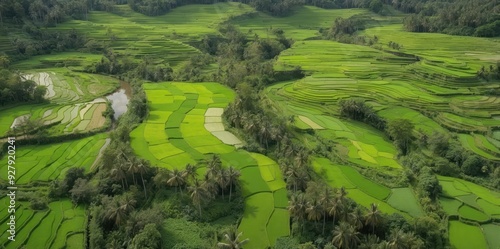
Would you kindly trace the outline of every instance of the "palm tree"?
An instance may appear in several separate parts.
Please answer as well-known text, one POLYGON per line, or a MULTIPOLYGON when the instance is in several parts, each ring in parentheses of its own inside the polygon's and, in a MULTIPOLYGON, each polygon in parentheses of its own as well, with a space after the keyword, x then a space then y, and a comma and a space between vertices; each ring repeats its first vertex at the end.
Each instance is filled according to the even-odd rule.
POLYGON ((227 243, 219 242, 217 244, 218 248, 236 249, 240 249, 244 248, 242 246, 250 241, 249 240, 248 238, 241 241, 240 242, 240 238, 242 234, 242 232, 240 232, 237 236, 235 231, 231 231, 230 233, 224 234, 224 237, 227 243))
POLYGON ((189 186, 188 189, 189 193, 194 205, 198 207, 199 214, 201 217, 201 205, 208 199, 210 194, 207 191, 203 185, 197 180, 195 180, 192 186, 189 186))
POLYGON ((336 197, 331 200, 330 205, 327 210, 329 215, 332 216, 333 220, 333 225, 335 225, 335 221, 338 216, 343 212, 343 206, 337 197, 336 197))
POLYGON ((122 200, 120 202, 120 209, 122 209, 126 215, 127 214, 128 214, 135 209, 136 201, 131 194, 126 194, 122 200))
POLYGON ((126 163, 129 165, 127 172, 131 174, 132 174, 133 178, 134 184, 137 185, 137 180, 136 182, 135 174, 139 172, 139 169, 138 164, 132 161, 130 161, 126 163))
MULTIPOLYGON (((170 186, 175 186, 176 188, 176 193, 179 186, 183 186, 186 182, 184 177, 183 176, 183 172, 179 171, 178 169, 174 169, 169 175, 169 179, 167 180, 167 184, 170 186)), ((182 187, 180 191, 182 195, 182 187)))
POLYGON ((116 163, 118 164, 114 164, 113 167, 110 172, 111 177, 115 179, 116 180, 121 181, 123 189, 127 189, 125 187, 127 186, 128 189, 128 186, 126 180, 126 174, 121 165, 122 164, 116 163))
POLYGON ((332 243, 336 246, 341 249, 345 249, 356 248, 358 244, 360 241, 359 237, 359 233, 354 226, 353 226, 346 222, 342 221, 339 225, 335 227, 333 235, 332 243))
POLYGON ((307 202, 304 196, 304 194, 300 193, 296 193, 291 196, 289 203, 288 209, 293 217, 298 221, 300 226, 302 227, 302 221, 303 221, 306 214, 307 202))
POLYGON ((375 227, 375 226, 379 224, 381 220, 381 216, 379 208, 378 210, 378 205, 374 203, 372 203, 370 207, 369 211, 366 215, 365 225, 371 225, 372 229, 372 233, 374 233, 375 227))
POLYGON ((285 172, 287 184, 293 187, 294 192, 296 192, 300 187, 300 189, 304 189, 304 188, 307 183, 309 177, 305 169, 299 167, 299 166, 295 164, 293 165, 288 167, 288 171, 285 172))
POLYGON ((107 208, 106 218, 109 220, 114 221, 114 225, 119 226, 124 222, 127 215, 126 211, 121 206, 118 202, 114 201, 112 206, 107 208))
POLYGON ((417 248, 423 248, 424 246, 423 241, 416 236, 413 232, 405 233, 402 229, 398 229, 392 231, 389 237, 389 247, 392 249, 396 249, 417 248))
POLYGON ((315 199, 311 202, 308 202, 307 205, 306 211, 308 220, 314 221, 318 221, 321 217, 323 212, 321 203, 315 199))
POLYGON ((147 162, 143 160, 139 160, 138 165, 138 172, 140 173, 141 179, 143 186, 145 197, 146 199, 147 197, 147 192, 143 175, 147 173, 149 171, 149 167, 147 166, 147 162))
POLYGON ((195 165, 188 163, 185 168, 184 172, 183 173, 183 177, 187 180, 185 181, 189 181, 190 179, 194 181, 198 175, 197 171, 198 167, 195 165))
POLYGON ((360 245, 359 247, 365 249, 373 249, 377 248, 378 249, 382 249, 383 245, 379 245, 380 241, 380 240, 377 236, 373 234, 368 234, 370 235, 365 236, 363 241, 360 245))
POLYGON ((389 247, 392 249, 399 249, 406 248, 406 239, 405 237, 406 235, 402 229, 395 229, 397 230, 392 230, 390 235, 389 238, 389 247))
POLYGON ((231 198, 233 186, 237 186, 239 178, 241 174, 239 170, 235 169, 233 166, 229 166, 226 172, 227 172, 227 177, 228 183, 230 190, 229 198, 229 202, 231 202, 231 198))
POLYGON ((211 179, 215 179, 217 175, 218 175, 222 165, 221 161, 218 155, 214 154, 211 159, 210 158, 207 162, 207 170, 205 174, 205 180, 211 179))
POLYGON ((258 123, 260 124, 259 135, 260 140, 260 144, 263 144, 264 141, 267 149, 268 149, 268 142, 271 135, 271 129, 272 127, 269 121, 265 118, 264 119, 263 117, 262 122, 258 123))
POLYGON ((330 187, 325 185, 323 188, 323 190, 320 194, 320 198, 319 201, 322 207, 323 213, 323 227, 322 232, 324 235, 325 230, 327 211, 332 199, 332 194, 333 194, 330 187))
POLYGON ((363 214, 360 208, 354 208, 354 210, 348 214, 348 218, 351 224, 353 224, 357 229, 361 229, 363 225, 363 214))
POLYGON ((346 197, 348 193, 345 189, 345 188, 343 185, 337 192, 337 202, 338 200, 340 207, 341 205, 342 213, 341 212, 343 219, 347 218, 348 211, 346 207, 346 201, 347 201, 346 197))
POLYGON ((221 168, 215 177, 215 181, 218 185, 222 193, 222 198, 224 201, 224 194, 225 190, 228 185, 228 178, 227 171, 223 168, 221 168))

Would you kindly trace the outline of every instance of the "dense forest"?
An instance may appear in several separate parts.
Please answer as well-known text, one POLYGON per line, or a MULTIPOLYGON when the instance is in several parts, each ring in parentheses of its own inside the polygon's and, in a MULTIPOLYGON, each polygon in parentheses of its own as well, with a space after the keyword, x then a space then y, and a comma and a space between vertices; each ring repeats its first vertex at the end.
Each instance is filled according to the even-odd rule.
MULTIPOLYGON (((448 1, 444 0, 404 0, 398 1, 384 0, 258 0, 239 0, 238 2, 249 4, 257 10, 267 12, 276 16, 284 16, 289 14, 295 6, 307 4, 324 8, 367 8, 377 13, 387 14, 387 7, 390 6, 405 13, 411 13, 404 21, 406 30, 416 32, 437 32, 458 35, 492 37, 500 34, 500 6, 496 0, 475 1, 463 0, 448 1)), ((38 0, 26 0, 20 1, 10 0, 0 2, 0 22, 9 21, 20 24, 27 20, 38 25, 55 25, 69 18, 82 19, 87 18, 87 13, 92 10, 114 11, 114 4, 129 4, 133 10, 151 16, 155 16, 165 14, 170 10, 183 5, 192 4, 210 4, 222 1, 214 0, 108 0, 64 1, 48 0, 44 1, 38 0)))

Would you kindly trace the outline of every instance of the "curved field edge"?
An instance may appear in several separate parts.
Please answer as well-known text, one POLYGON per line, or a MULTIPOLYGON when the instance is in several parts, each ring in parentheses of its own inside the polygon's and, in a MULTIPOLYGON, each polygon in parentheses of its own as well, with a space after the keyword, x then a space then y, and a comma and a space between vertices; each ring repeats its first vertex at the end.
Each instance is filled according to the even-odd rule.
POLYGON ((236 149, 232 146, 226 145, 205 128, 205 115, 209 108, 223 108, 234 99, 234 93, 228 88, 216 83, 190 83, 170 82, 167 83, 144 84, 150 112, 145 122, 131 132, 131 145, 138 156, 151 161, 153 165, 170 169, 177 168, 183 169, 187 163, 201 160, 214 153, 219 154, 224 165, 231 165, 241 170, 240 182, 242 194, 245 198, 245 205, 243 217, 238 227, 243 233, 243 238, 250 238, 250 242, 244 248, 257 249, 273 246, 278 237, 290 235, 288 211, 283 212, 288 202, 285 183, 277 163, 265 156, 236 149))

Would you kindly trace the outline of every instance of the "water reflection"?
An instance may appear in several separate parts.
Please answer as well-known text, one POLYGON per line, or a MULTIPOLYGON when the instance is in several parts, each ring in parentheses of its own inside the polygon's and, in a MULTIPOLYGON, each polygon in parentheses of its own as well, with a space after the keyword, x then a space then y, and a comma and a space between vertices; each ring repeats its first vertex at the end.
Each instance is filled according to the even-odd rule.
POLYGON ((126 112, 128 108, 127 106, 132 93, 130 84, 126 82, 122 81, 121 80, 119 90, 110 95, 109 94, 106 98, 111 102, 111 107, 113 108, 114 112, 114 119, 117 120, 120 116, 126 112))

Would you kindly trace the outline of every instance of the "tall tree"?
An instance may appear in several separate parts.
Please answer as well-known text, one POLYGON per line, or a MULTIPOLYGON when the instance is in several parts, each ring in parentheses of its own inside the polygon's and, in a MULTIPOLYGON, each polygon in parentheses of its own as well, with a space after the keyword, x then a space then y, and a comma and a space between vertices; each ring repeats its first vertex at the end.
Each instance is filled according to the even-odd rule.
POLYGON ((375 233, 375 226, 379 224, 380 223, 382 218, 381 217, 380 210, 378 209, 378 205, 374 203, 371 203, 369 211, 366 215, 365 225, 370 225, 372 228, 372 233, 375 233))
POLYGON ((235 228, 234 230, 228 233, 224 234, 224 238, 226 242, 218 242, 217 245, 218 248, 231 249, 242 249, 245 244, 249 242, 249 238, 242 240, 239 238, 242 236, 242 232, 236 234, 235 228))
POLYGON ((322 233, 324 234, 325 232, 326 218, 328 210, 329 207, 332 201, 333 196, 333 192, 330 187, 325 185, 322 190, 319 197, 320 197, 319 201, 322 207, 323 213, 323 226, 322 233))
POLYGON ((169 179, 167 180, 167 184, 170 186, 175 186, 176 188, 176 193, 177 191, 177 190, 180 186, 180 191, 182 195, 182 186, 184 186, 186 182, 184 176, 183 177, 183 172, 178 169, 174 169, 174 170, 170 172, 169 179))
POLYGON ((197 180, 193 181, 193 185, 188 187, 188 190, 190 194, 191 200, 192 200, 194 205, 198 208, 199 214, 201 217, 201 205, 209 199, 210 195, 207 191, 205 187, 197 180))
POLYGON ((229 166, 227 170, 227 177, 228 183, 230 190, 229 197, 229 201, 231 201, 232 192, 233 190, 233 186, 237 186, 239 181, 239 178, 241 174, 239 170, 235 169, 233 166, 229 166))
POLYGON ((412 134, 414 127, 410 120, 404 119, 397 119, 389 122, 388 124, 387 131, 388 135, 392 138, 397 147, 400 149, 402 154, 405 155, 408 153, 412 140, 412 134))
POLYGON ((335 227, 333 234, 334 236, 332 240, 332 243, 336 246, 341 249, 346 249, 357 248, 357 246, 360 242, 359 233, 354 226, 344 221, 342 221, 339 225, 335 227))

